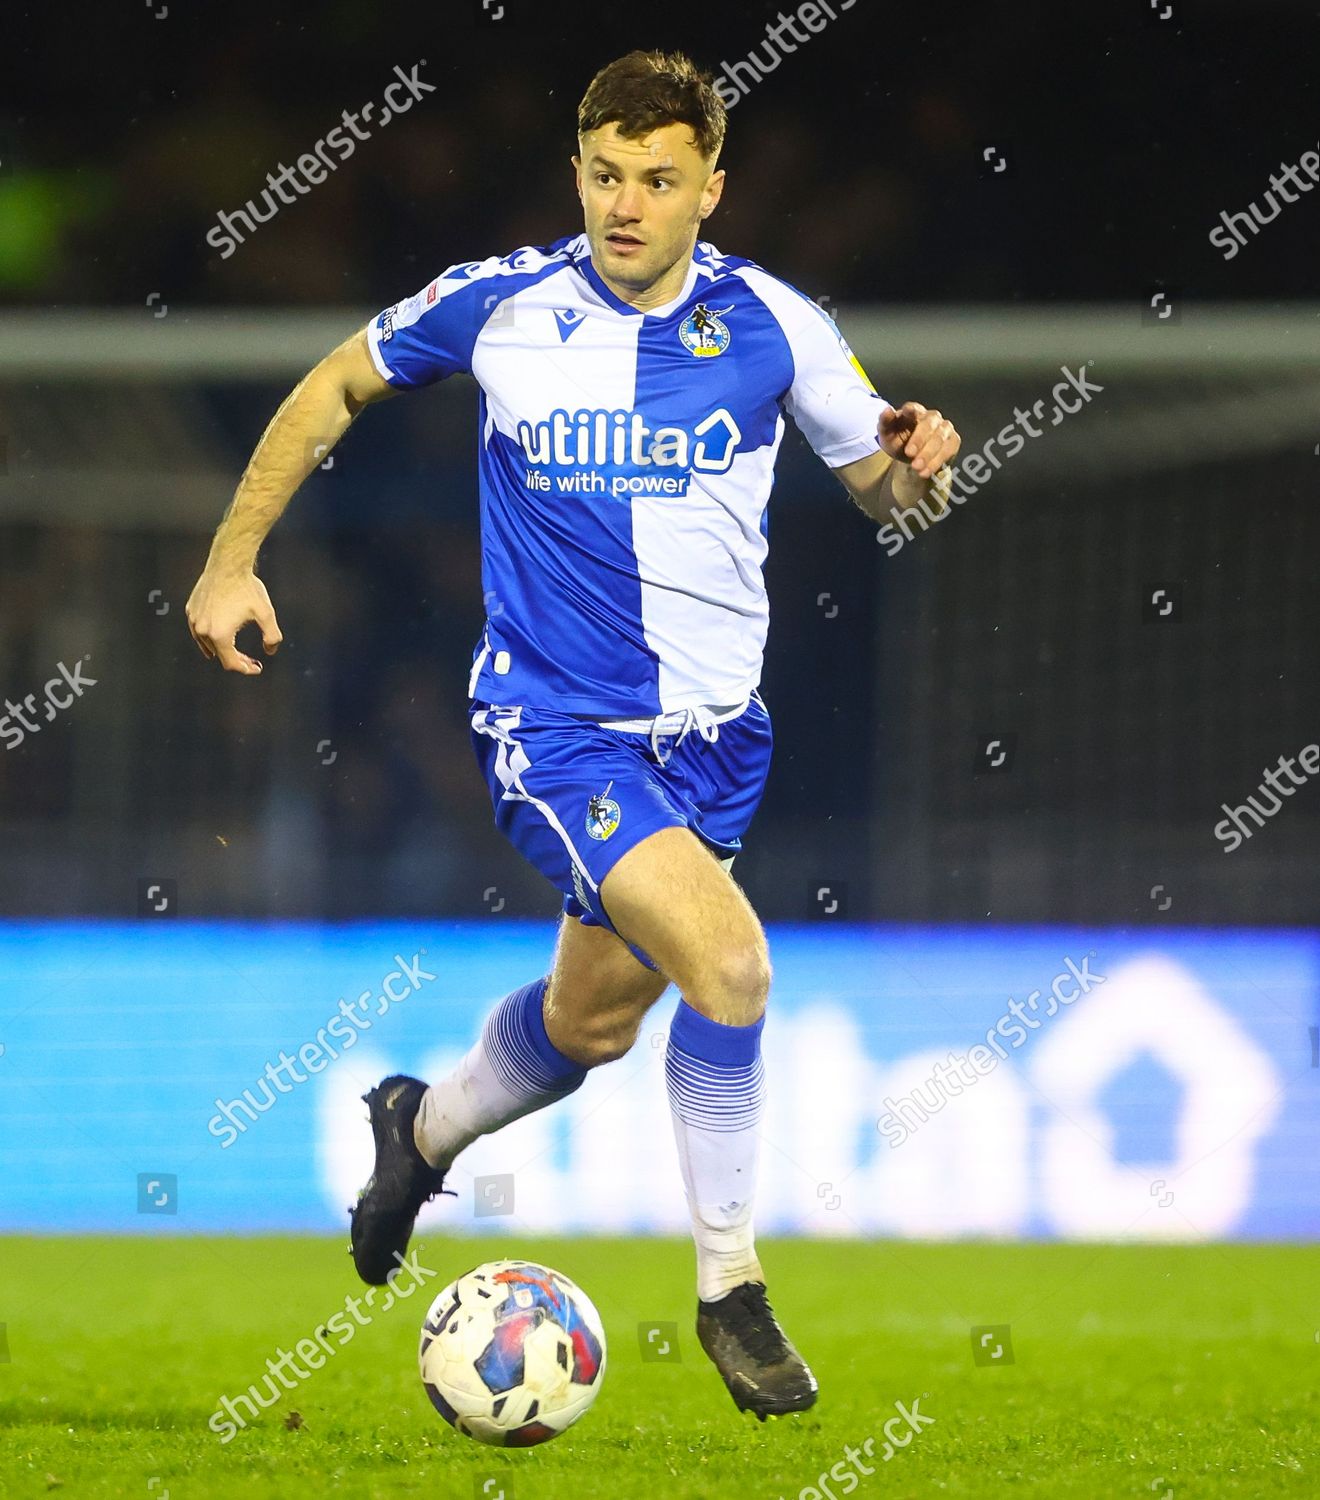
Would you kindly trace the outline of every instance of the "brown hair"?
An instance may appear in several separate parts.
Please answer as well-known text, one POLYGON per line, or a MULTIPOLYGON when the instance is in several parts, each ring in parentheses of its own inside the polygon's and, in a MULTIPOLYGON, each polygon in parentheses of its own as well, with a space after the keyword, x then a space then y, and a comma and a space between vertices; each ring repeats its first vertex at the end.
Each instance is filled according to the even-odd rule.
POLYGON ((727 112, 710 75, 701 72, 685 53, 635 50, 603 67, 592 80, 578 108, 578 135, 614 122, 623 138, 636 139, 663 125, 676 122, 691 126, 696 148, 707 163, 714 160, 722 146, 727 128, 727 112))

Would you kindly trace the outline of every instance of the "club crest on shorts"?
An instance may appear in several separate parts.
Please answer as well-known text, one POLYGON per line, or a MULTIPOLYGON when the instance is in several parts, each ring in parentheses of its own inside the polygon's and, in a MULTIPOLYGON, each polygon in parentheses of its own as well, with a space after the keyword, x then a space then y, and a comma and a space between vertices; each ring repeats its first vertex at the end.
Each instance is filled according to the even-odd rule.
POLYGON ((730 331, 720 316, 732 310, 732 305, 713 313, 704 303, 698 303, 693 312, 679 327, 679 337, 686 348, 696 357, 714 357, 723 353, 730 342, 730 331))
POLYGON ((609 837, 618 827, 621 817, 621 811, 618 802, 608 797, 608 793, 613 784, 612 780, 607 786, 604 793, 593 795, 590 799, 585 824, 586 830, 592 838, 603 841, 609 837))

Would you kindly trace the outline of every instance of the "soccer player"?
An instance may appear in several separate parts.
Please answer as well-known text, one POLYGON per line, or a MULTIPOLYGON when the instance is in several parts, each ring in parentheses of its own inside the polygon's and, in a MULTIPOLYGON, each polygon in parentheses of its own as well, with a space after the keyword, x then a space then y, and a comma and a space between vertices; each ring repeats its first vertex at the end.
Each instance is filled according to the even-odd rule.
POLYGON ((768 616, 762 574, 774 464, 788 414, 871 520, 923 501, 942 509, 959 436, 936 409, 882 401, 832 321, 813 301, 748 259, 723 254, 697 234, 722 199, 725 110, 711 80, 682 55, 635 51, 600 70, 579 106, 575 172, 586 232, 508 255, 454 265, 347 340, 306 377, 277 412, 242 478, 186 612, 200 649, 232 672, 260 673, 261 664, 236 649, 236 631, 255 620, 269 655, 282 639, 269 598, 254 570, 258 548, 303 479, 366 404, 467 371, 479 385, 482 582, 489 615, 474 651, 469 686, 471 736, 500 830, 565 896, 552 970, 500 1000, 458 1069, 436 1083, 390 1076, 367 1095, 376 1148, 375 1170, 351 1212, 353 1261, 365 1282, 383 1283, 406 1247, 418 1212, 471 1141, 577 1090, 589 1070, 628 1052, 646 1013, 672 981, 680 992, 664 1058, 675 1135, 696 1246, 699 1338, 739 1407, 763 1418, 812 1406, 818 1384, 774 1317, 753 1235, 753 1198, 764 1087, 760 1044, 771 971, 763 926, 729 870, 762 794, 772 746, 771 719, 758 691, 768 616))

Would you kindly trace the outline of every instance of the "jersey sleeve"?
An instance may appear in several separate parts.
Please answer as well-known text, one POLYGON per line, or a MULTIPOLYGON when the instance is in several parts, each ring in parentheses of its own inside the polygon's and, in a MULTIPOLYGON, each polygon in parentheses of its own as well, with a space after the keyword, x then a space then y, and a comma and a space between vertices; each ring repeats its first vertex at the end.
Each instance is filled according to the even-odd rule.
POLYGON ((391 385, 401 390, 426 386, 455 373, 469 373, 476 339, 509 285, 493 279, 506 262, 494 257, 485 261, 460 263, 449 268, 416 294, 383 310, 366 325, 370 352, 378 372, 391 385))
POLYGON ((817 455, 831 468, 841 467, 880 450, 879 418, 886 405, 831 317, 800 291, 757 267, 749 267, 742 272, 775 317, 790 349, 793 367, 792 383, 783 398, 784 407, 817 455))
POLYGON ((805 300, 805 313, 795 331, 788 333, 796 372, 784 405, 816 454, 831 468, 838 468, 881 450, 878 432, 880 416, 886 405, 832 318, 815 304, 805 300))

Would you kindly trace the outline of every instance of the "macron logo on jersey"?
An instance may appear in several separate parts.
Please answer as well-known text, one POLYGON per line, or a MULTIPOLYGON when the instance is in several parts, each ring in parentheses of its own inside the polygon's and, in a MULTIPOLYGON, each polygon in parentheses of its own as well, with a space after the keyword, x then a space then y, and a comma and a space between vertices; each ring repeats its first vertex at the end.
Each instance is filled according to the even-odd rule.
POLYGON ((585 319, 586 313, 569 309, 555 309, 554 313, 562 344, 566 343, 573 333, 585 319))
POLYGON ((561 490, 604 489, 604 480, 598 473, 588 482, 585 475, 573 475, 570 471, 663 468, 685 471, 682 476, 671 474, 661 478, 631 474, 614 474, 610 490, 616 496, 632 493, 685 494, 691 470, 723 474, 731 468, 742 433, 729 410, 720 407, 690 430, 671 426, 650 429, 641 413, 634 411, 581 410, 571 413, 561 407, 533 426, 525 420, 518 423, 518 436, 530 464, 552 466, 557 473, 561 490))

